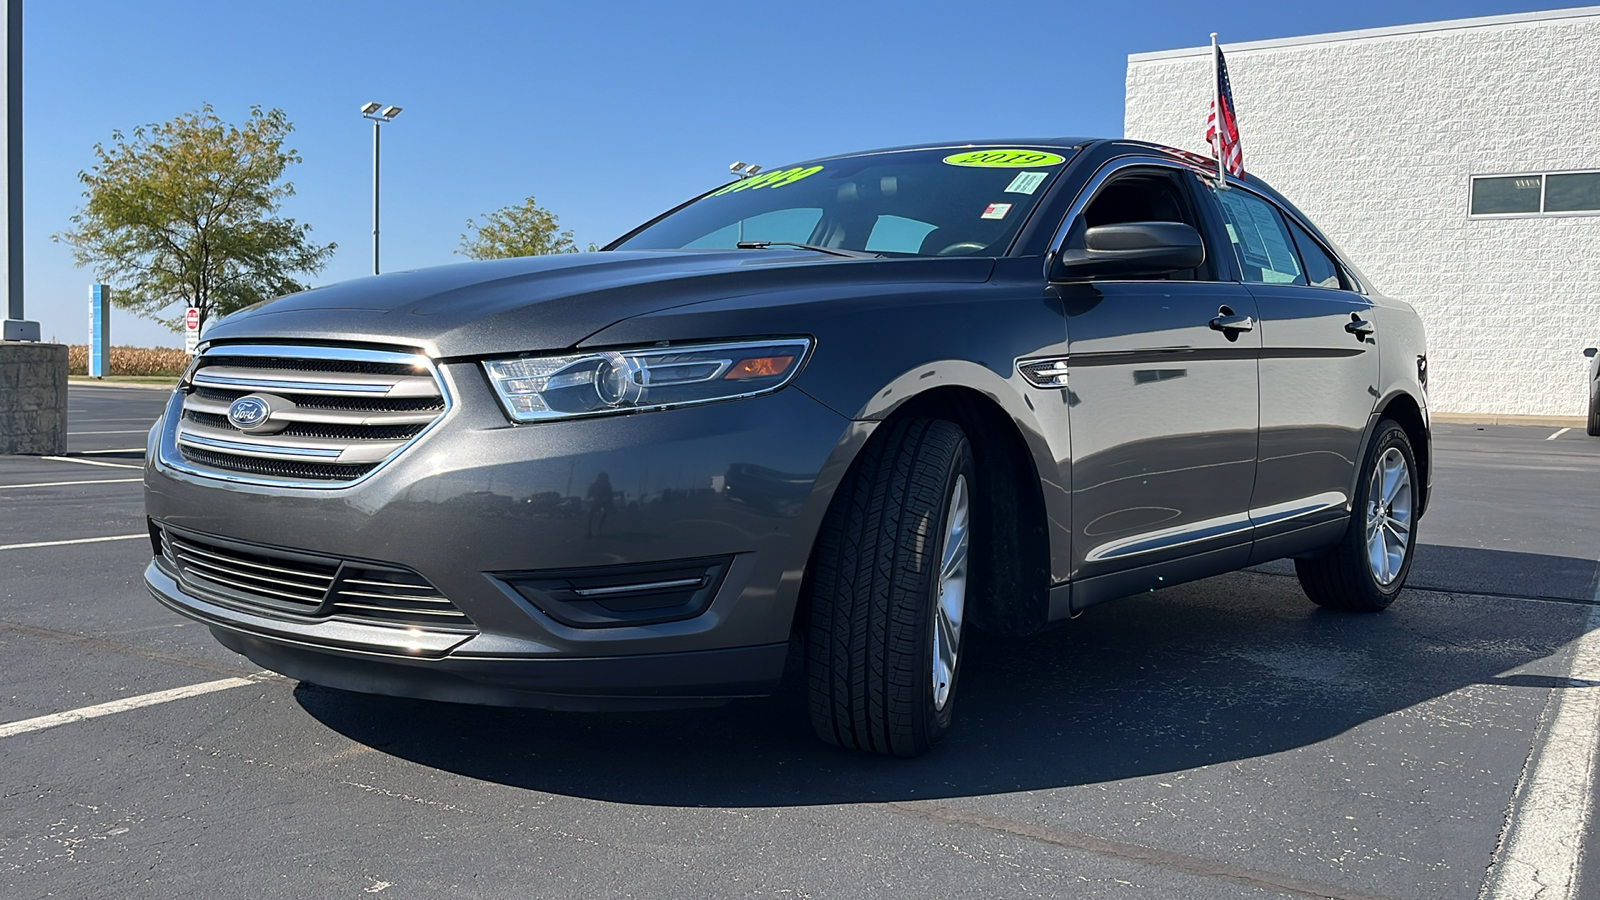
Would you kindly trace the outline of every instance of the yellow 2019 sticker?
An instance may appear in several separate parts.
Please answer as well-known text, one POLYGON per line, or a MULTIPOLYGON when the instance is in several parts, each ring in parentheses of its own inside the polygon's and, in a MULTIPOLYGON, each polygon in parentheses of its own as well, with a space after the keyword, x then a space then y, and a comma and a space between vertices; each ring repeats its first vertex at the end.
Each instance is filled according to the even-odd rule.
POLYGON ((776 170, 734 182, 714 192, 708 196, 717 196, 747 190, 779 187, 794 183, 815 174, 824 168, 820 165, 806 167, 795 167, 788 169, 776 170))
POLYGON ((1025 168, 1037 166, 1052 166, 1064 162, 1064 157, 1056 154, 1033 150, 1015 149, 990 149, 959 153, 945 157, 942 162, 950 165, 970 167, 1014 168, 1025 168))

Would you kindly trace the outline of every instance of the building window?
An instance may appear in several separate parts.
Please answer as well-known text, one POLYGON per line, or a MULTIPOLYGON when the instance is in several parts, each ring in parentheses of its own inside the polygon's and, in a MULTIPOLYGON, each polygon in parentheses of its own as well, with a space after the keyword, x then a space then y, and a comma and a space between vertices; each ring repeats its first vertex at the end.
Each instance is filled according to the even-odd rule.
POLYGON ((1600 211, 1600 172, 1552 174, 1545 176, 1544 212, 1591 212, 1600 211))
POLYGON ((1546 214, 1600 214, 1600 171, 1592 172, 1537 173, 1502 176, 1472 176, 1469 216, 1522 216, 1546 214))

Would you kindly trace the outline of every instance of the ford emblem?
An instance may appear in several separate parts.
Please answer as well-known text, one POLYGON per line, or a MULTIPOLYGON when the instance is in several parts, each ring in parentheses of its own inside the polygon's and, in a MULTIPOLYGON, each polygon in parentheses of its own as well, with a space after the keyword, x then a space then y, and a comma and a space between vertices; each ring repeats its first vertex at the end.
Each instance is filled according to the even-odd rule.
POLYGON ((241 430, 248 431, 265 423, 270 415, 270 408, 266 401, 256 396, 246 396, 233 401, 228 410, 227 417, 232 424, 241 430))

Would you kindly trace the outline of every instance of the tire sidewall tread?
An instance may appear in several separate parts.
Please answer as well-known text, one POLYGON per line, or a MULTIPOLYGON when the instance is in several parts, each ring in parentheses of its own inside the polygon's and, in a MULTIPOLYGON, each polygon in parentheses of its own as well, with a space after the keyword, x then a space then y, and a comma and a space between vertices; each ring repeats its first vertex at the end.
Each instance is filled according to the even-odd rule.
POLYGON ((896 756, 918 756, 943 737, 950 725, 956 682, 943 709, 934 707, 931 680, 933 619, 939 560, 951 492, 957 477, 965 474, 970 491, 975 481, 972 449, 962 428, 944 419, 909 418, 892 422, 870 440, 833 499, 817 539, 808 580, 810 610, 806 646, 811 718, 818 736, 833 744, 896 756))
POLYGON ((1416 457, 1407 433, 1400 424, 1390 419, 1381 419, 1362 465, 1351 506, 1352 510, 1348 527, 1340 542, 1319 556, 1295 559, 1296 572, 1307 596, 1320 607, 1352 612, 1378 612, 1387 608, 1403 590, 1415 555, 1418 521, 1416 513, 1421 487, 1417 480, 1416 457), (1366 548, 1366 510, 1372 473, 1377 461, 1391 448, 1398 448, 1403 455, 1412 484, 1413 515, 1406 553, 1398 576, 1388 586, 1380 585, 1372 574, 1366 548))

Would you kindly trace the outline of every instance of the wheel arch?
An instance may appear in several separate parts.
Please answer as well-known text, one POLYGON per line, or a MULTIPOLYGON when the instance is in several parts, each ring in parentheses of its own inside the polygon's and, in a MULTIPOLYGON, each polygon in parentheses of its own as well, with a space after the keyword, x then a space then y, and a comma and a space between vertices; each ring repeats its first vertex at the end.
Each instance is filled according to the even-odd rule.
MULTIPOLYGON (((1035 457, 1015 420, 990 396, 969 387, 944 385, 902 399, 876 426, 864 443, 886 439, 894 422, 907 418, 928 418, 952 421, 964 430, 972 449, 978 482, 974 487, 974 535, 993 552, 985 564, 974 568, 975 591, 968 596, 970 622, 985 631, 1006 636, 1022 636, 1038 630, 1047 622, 1049 607, 1050 555, 1048 520, 1040 477, 1035 457)), ((795 614, 794 627, 801 628, 810 615, 811 568, 808 564, 795 614)), ((858 446, 845 477, 852 476, 862 455, 858 446)))
MULTIPOLYGON (((1432 461, 1431 456, 1431 434, 1427 417, 1421 404, 1410 393, 1396 392, 1379 404, 1374 416, 1374 424, 1384 418, 1395 420, 1404 430, 1411 443, 1418 467, 1417 482, 1421 490, 1417 510, 1419 516, 1426 511, 1431 492, 1432 461)), ((1363 452, 1372 439, 1373 429, 1369 429, 1369 435, 1363 446, 1363 452)))

